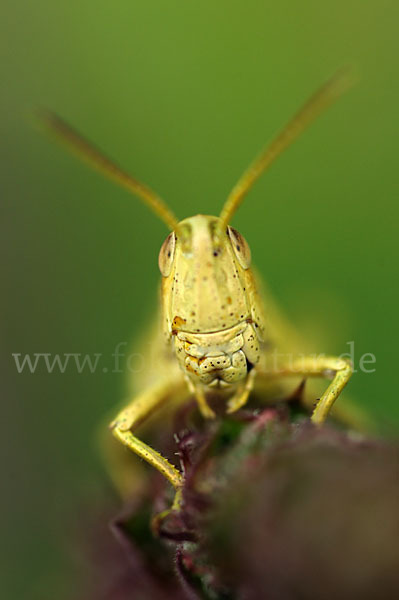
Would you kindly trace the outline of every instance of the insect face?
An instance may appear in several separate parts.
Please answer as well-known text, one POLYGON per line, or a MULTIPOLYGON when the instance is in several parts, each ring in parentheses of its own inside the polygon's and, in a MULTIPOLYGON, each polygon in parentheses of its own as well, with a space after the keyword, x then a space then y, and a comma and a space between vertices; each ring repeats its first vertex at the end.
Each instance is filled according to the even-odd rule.
POLYGON ((251 317, 247 289, 248 270, 250 263, 250 250, 244 238, 234 229, 227 227, 221 234, 217 235, 218 217, 198 215, 181 221, 175 231, 170 234, 163 244, 159 256, 159 262, 162 278, 164 324, 171 334, 179 330, 195 333, 207 333, 226 330, 251 317))

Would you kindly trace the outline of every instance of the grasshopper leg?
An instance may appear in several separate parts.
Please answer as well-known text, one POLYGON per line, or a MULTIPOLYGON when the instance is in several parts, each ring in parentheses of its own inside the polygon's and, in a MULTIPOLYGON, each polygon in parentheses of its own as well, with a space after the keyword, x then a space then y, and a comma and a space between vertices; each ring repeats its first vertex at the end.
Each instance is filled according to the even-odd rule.
POLYGON ((269 378, 274 377, 296 376, 321 377, 333 380, 317 402, 312 414, 311 419, 314 424, 319 425, 325 421, 334 403, 349 380, 352 374, 353 370, 352 364, 349 360, 337 357, 320 355, 322 356, 302 356, 297 358, 293 358, 288 364, 283 364, 270 370, 258 371, 259 375, 269 378))
POLYGON ((212 419, 216 417, 216 415, 212 408, 208 404, 205 394, 203 390, 200 386, 195 386, 195 397, 200 411, 202 415, 205 419, 212 419))
POLYGON ((227 406, 227 413, 230 414, 235 412, 247 403, 250 394, 254 386, 254 383, 256 372, 255 368, 249 372, 244 384, 239 387, 234 395, 229 399, 227 406))
POLYGON ((198 407, 202 415, 206 419, 215 419, 216 415, 212 408, 209 405, 206 398, 203 388, 200 383, 196 385, 192 382, 190 378, 186 377, 186 381, 190 391, 195 397, 198 407))
POLYGON ((184 386, 184 381, 179 381, 167 379, 145 391, 135 398, 121 411, 110 425, 114 436, 123 444, 158 470, 161 474, 165 476, 176 489, 180 488, 183 482, 183 477, 176 467, 158 452, 142 441, 131 432, 143 422, 167 400, 177 392, 184 386))

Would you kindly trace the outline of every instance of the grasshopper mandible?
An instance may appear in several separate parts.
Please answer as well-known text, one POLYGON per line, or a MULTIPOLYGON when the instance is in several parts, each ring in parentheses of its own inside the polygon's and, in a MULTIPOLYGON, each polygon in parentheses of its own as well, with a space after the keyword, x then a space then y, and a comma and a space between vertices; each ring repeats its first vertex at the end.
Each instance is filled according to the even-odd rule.
POLYGON ((194 396, 204 419, 214 418, 215 414, 208 401, 209 393, 226 399, 227 413, 232 413, 245 405, 251 392, 264 381, 286 376, 321 377, 333 380, 317 401, 311 416, 312 423, 319 425, 324 422, 331 408, 352 374, 352 366, 348 360, 332 356, 301 356, 286 363, 271 365, 268 359, 273 325, 266 322, 267 313, 251 265, 251 250, 242 235, 230 226, 233 215, 256 180, 320 113, 344 92, 350 82, 346 71, 340 71, 318 90, 246 170, 228 197, 219 216, 198 215, 178 221, 170 209, 155 192, 123 171, 55 114, 48 112, 41 113, 41 121, 76 154, 145 202, 171 230, 159 252, 159 265, 161 276, 161 322, 154 340, 168 355, 168 368, 158 372, 156 382, 136 396, 117 416, 111 424, 112 432, 118 440, 161 472, 176 489, 182 488, 183 476, 167 459, 133 434, 134 430, 174 395, 188 392, 194 396))

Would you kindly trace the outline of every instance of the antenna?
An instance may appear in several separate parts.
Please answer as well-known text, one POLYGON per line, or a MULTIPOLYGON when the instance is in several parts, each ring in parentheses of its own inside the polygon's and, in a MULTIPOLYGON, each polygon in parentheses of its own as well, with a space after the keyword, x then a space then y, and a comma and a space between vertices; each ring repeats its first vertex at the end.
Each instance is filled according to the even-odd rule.
POLYGON ((354 84, 355 80, 352 69, 346 67, 336 72, 326 83, 317 90, 279 133, 250 165, 238 181, 229 195, 222 209, 217 229, 219 235, 223 232, 234 214, 242 202, 244 197, 256 181, 270 166, 274 161, 320 114, 354 84))
POLYGON ((43 109, 36 111, 39 122, 43 128, 52 134, 76 155, 92 167, 130 192, 138 197, 151 208, 154 213, 173 231, 179 222, 172 212, 166 204, 154 191, 125 172, 104 154, 76 131, 67 123, 61 118, 51 111, 43 109))

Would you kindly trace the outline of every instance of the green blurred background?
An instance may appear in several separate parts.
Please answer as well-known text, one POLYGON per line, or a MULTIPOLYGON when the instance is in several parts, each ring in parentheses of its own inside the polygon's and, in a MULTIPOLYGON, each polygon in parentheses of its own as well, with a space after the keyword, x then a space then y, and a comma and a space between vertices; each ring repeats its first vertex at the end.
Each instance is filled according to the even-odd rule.
POLYGON ((101 503, 104 475, 94 441, 95 428, 124 394, 124 376, 112 372, 49 374, 42 368, 35 373, 17 374, 11 353, 100 353, 109 358, 118 342, 131 340, 156 306, 157 257, 166 229, 142 204, 83 166, 31 128, 26 117, 36 104, 53 108, 164 197, 181 218, 198 212, 217 213, 230 188, 255 154, 312 91, 340 65, 356 63, 362 81, 310 129, 256 186, 233 221, 251 244, 254 260, 293 321, 326 333, 323 351, 340 353, 348 349, 346 341, 355 341, 356 359, 365 352, 376 354, 376 373, 355 375, 349 389, 389 431, 399 430, 399 405, 394 388, 397 377, 397 310, 398 126, 398 4, 392 0, 279 1, 227 0, 194 2, 127 0, 37 1, 3 3, 1 11, 1 158, 2 238, 6 288, 3 327, 5 370, 2 415, 2 545, 5 598, 76 598, 80 564, 69 535, 69 523, 80 518, 80 507, 101 503))

